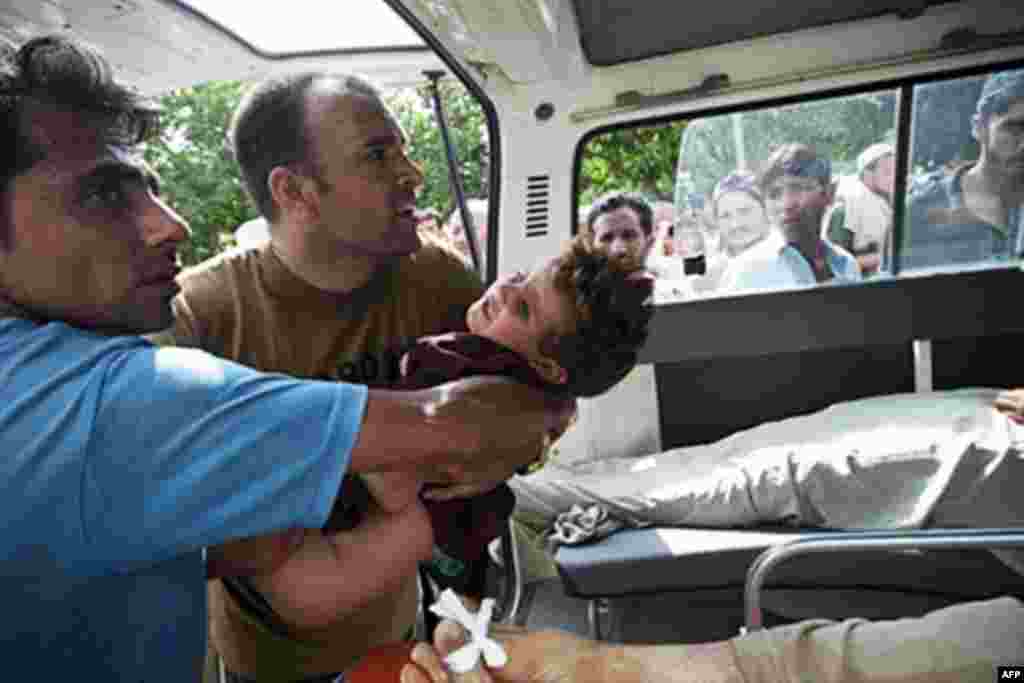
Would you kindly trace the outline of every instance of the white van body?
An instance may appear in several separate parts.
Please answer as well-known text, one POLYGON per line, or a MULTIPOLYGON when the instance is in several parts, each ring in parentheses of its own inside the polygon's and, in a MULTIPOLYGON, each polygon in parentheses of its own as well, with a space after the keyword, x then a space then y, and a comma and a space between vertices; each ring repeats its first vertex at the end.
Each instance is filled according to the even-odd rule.
MULTIPOLYGON (((271 53, 223 22, 223 7, 199 0, 7 0, 0 9, 0 39, 14 43, 43 32, 68 32, 102 48, 123 77, 150 94, 210 80, 254 79, 285 70, 326 67, 364 74, 387 88, 425 83, 424 71, 441 70, 464 81, 479 98, 490 120, 492 172, 486 272, 500 274, 529 267, 556 252, 577 231, 579 170, 585 142, 596 134, 641 122, 652 124, 877 87, 911 88, 916 80, 1024 64, 1024 6, 1005 0, 872 2, 846 9, 815 1, 726 0, 715 3, 680 3, 645 0, 375 0, 347 3, 347 22, 371 21, 362 12, 388 8, 412 28, 414 39, 405 44, 355 50, 342 45, 303 51, 303 27, 331 21, 320 15, 327 3, 246 3, 246 12, 262 15, 291 48, 271 53)), ((574 462, 638 456, 703 443, 761 422, 812 412, 832 403, 877 394, 969 386, 1024 386, 1024 361, 1007 357, 997 371, 981 369, 985 359, 969 357, 951 371, 939 367, 972 353, 972 343, 932 353, 931 340, 996 339, 1010 349, 1024 331, 1019 302, 1024 281, 1019 263, 871 282, 860 286, 666 304, 659 309, 638 370, 606 396, 581 403, 580 418, 559 447, 574 462), (904 383, 884 384, 891 364, 858 365, 860 358, 896 348, 904 383), (839 363, 845 370, 832 378, 826 370, 839 363), (739 402, 735 409, 725 407, 731 391, 739 402)))

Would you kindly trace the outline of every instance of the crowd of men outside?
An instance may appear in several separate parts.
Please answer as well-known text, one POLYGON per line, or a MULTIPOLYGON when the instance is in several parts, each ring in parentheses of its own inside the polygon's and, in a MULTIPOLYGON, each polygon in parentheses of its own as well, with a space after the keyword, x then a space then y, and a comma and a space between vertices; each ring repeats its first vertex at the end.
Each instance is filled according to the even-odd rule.
POLYGON ((893 206, 897 162, 895 145, 884 141, 874 142, 856 153, 851 174, 835 173, 838 164, 823 150, 796 140, 780 141, 765 160, 720 177, 708 195, 691 194, 676 204, 634 196, 657 215, 650 220, 637 210, 627 226, 622 220, 585 226, 596 240, 620 251, 632 239, 633 251, 647 260, 648 268, 659 277, 658 292, 663 301, 840 283, 860 282, 891 273, 894 249, 899 251, 901 269, 945 267, 988 260, 1015 259, 1024 255, 1024 132, 1024 69, 996 72, 985 79, 972 116, 962 123, 978 146, 977 159, 910 173, 903 207, 893 206), (902 245, 892 244, 893 219, 900 210, 904 217, 902 245))

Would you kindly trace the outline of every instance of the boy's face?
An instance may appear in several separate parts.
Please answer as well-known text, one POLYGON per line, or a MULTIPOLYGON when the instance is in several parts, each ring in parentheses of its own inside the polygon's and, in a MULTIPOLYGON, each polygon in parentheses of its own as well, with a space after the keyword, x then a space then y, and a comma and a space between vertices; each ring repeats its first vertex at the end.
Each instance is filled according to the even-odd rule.
POLYGON ((540 348, 541 341, 549 335, 569 334, 574 330, 575 321, 571 303, 566 296, 555 287, 554 281, 558 260, 554 259, 528 276, 520 273, 499 278, 468 310, 466 320, 470 332, 491 339, 523 355, 544 378, 553 383, 565 382, 565 372, 557 363, 542 354, 540 348))

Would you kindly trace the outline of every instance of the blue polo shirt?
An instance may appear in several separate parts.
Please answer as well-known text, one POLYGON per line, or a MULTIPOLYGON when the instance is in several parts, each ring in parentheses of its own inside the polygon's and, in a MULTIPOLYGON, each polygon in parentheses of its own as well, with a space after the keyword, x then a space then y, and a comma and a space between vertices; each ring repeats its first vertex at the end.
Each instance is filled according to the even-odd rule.
POLYGON ((7 668, 39 681, 198 681, 206 644, 204 548, 229 540, 297 526, 317 528, 326 522, 359 429, 366 400, 365 388, 338 383, 300 381, 257 372, 195 350, 156 347, 137 337, 103 337, 59 323, 42 324, 14 318, 0 318, 0 515, 4 529, 0 546, 0 602, 4 608, 0 655, 7 668))
POLYGON ((902 268, 915 268, 994 260, 1007 260, 1020 257, 1024 251, 1024 207, 1016 206, 1009 210, 1007 227, 996 226, 986 221, 970 210, 965 203, 962 185, 963 174, 974 164, 966 164, 952 172, 938 171, 919 178, 909 192, 905 244, 902 254, 902 268))

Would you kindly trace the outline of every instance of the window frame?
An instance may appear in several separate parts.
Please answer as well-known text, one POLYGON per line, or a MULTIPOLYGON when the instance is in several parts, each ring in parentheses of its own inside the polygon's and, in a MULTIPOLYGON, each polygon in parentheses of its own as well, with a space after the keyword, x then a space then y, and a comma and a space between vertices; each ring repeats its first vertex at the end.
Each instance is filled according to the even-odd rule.
MULTIPOLYGON (((921 339, 947 339, 1024 332, 1024 318, 1015 313, 1016 291, 1024 284, 1024 263, 992 262, 899 272, 900 249, 894 249, 893 275, 859 283, 701 298, 688 301, 658 303, 649 339, 639 356, 642 363, 670 362, 730 357, 753 357, 773 354, 903 343, 921 339)), ((913 93, 916 86, 1024 67, 1024 60, 1018 59, 825 89, 815 93, 754 100, 737 105, 694 110, 682 115, 662 115, 596 127, 582 135, 573 152, 572 215, 578 215, 583 156, 591 139, 613 131, 777 107, 891 89, 899 94, 896 115, 896 175, 893 200, 894 211, 891 243, 898 244, 903 235, 913 112, 913 93)))

